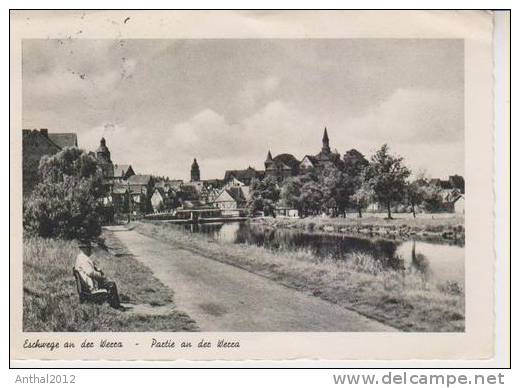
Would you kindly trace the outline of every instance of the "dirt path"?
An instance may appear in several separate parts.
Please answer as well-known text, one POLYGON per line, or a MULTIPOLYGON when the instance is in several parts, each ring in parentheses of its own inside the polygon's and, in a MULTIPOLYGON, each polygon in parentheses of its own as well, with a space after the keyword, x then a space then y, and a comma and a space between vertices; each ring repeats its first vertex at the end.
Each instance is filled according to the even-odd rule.
POLYGON ((197 323, 202 331, 351 331, 395 331, 395 329, 323 300, 283 286, 272 281, 246 271, 190 252, 123 228, 111 228, 115 235, 141 262, 149 267, 157 278, 174 291, 175 303, 179 309, 190 315, 197 323))

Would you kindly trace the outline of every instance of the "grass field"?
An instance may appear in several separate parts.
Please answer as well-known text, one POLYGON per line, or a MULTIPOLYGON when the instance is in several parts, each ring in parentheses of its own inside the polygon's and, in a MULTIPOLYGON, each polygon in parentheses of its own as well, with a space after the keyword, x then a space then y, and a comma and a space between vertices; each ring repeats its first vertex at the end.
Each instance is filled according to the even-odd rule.
MULTIPOLYGON (((192 331, 198 329, 191 318, 173 307, 172 312, 166 315, 146 315, 116 310, 106 304, 100 305, 88 303, 80 304, 76 290, 72 270, 78 249, 74 243, 69 241, 37 238, 25 238, 24 244, 23 281, 24 286, 23 301, 23 331, 69 332, 74 331, 90 332, 99 331, 192 331)), ((117 283, 122 302, 155 306, 171 305, 173 301, 173 292, 153 276, 150 270, 124 251, 116 239, 111 236, 109 232, 105 232, 103 236, 107 245, 119 253, 113 256, 101 248, 94 249, 95 259, 108 277, 117 283)))
POLYGON ((206 236, 193 234, 162 224, 144 222, 135 224, 135 230, 143 234, 171 244, 244 269, 261 275, 290 287, 304 291, 405 331, 451 332, 464 330, 464 292, 461 287, 445 286, 438 287, 425 282, 419 274, 412 272, 400 272, 383 268, 378 261, 366 254, 354 253, 351 259, 346 261, 328 260, 319 260, 308 251, 283 252, 279 251, 269 251, 261 247, 215 241, 206 236))

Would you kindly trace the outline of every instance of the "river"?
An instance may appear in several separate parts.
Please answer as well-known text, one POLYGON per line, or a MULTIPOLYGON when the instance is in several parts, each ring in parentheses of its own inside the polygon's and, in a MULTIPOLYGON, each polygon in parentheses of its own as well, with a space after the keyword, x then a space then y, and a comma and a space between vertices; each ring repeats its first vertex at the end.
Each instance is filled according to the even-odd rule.
POLYGON ((191 232, 204 234, 218 241, 229 242, 239 244, 252 244, 274 250, 288 250, 307 249, 319 258, 331 258, 337 260, 346 260, 353 251, 370 254, 382 262, 384 266, 396 269, 404 268, 413 271, 417 271, 429 282, 445 284, 449 282, 455 282, 464 286, 465 268, 465 251, 463 246, 447 244, 443 242, 430 242, 410 240, 404 241, 368 238, 341 234, 334 234, 283 229, 276 229, 252 224, 245 222, 219 223, 209 224, 174 226, 186 229, 191 232))

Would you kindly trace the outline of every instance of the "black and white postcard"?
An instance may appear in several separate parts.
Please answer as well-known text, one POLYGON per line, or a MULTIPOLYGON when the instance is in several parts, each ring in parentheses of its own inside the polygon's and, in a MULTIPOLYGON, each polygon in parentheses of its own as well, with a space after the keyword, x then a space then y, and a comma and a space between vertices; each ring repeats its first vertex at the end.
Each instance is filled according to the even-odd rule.
POLYGON ((403 359, 479 359, 492 357, 494 340, 493 96, 492 14, 487 12, 413 11, 387 12, 321 11, 16 11, 11 14, 11 212, 11 358, 16 359, 152 360, 403 359))

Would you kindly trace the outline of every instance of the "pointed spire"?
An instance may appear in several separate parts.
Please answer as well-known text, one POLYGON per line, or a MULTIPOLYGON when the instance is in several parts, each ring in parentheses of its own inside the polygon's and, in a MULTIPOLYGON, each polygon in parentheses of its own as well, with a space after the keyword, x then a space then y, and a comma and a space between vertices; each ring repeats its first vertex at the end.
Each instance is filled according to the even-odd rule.
POLYGON ((330 151, 328 132, 327 134, 327 129, 325 126, 322 142, 322 153, 326 154, 330 154, 331 150, 330 151))
POLYGON ((100 141, 100 145, 103 146, 107 145, 106 144, 106 141, 104 137, 102 137, 100 141))
POLYGON ((266 161, 272 161, 272 155, 270 149, 268 152, 266 161))
POLYGON ((329 140, 327 130, 327 129, 325 126, 323 138, 323 142, 327 142, 328 144, 329 140))

